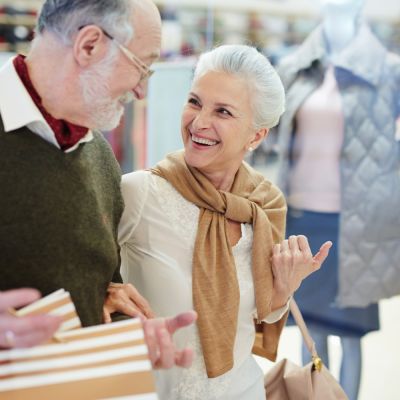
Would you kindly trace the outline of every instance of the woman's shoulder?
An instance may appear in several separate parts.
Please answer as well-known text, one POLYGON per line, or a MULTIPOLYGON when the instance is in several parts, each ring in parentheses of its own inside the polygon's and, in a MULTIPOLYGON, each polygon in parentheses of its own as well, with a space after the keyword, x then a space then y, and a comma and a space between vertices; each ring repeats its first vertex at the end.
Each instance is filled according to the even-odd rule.
POLYGON ((133 172, 122 175, 121 186, 121 190, 125 203, 125 208, 141 209, 148 196, 151 176, 151 172, 146 170, 138 170, 133 172))
POLYGON ((125 206, 119 225, 119 230, 118 237, 120 245, 121 245, 130 240, 142 216, 144 208, 147 203, 149 192, 149 186, 150 172, 148 171, 141 170, 122 175, 121 186, 121 190, 123 197, 125 206))
POLYGON ((132 172, 122 175, 122 185, 125 186, 135 186, 145 185, 149 181, 151 173, 149 170, 137 170, 132 172))

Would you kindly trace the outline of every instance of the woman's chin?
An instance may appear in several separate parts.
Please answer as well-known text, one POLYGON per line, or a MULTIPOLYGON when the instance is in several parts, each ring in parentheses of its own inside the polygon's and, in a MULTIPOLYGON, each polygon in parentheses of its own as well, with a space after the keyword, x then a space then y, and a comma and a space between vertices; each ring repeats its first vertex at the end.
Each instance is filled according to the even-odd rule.
POLYGON ((202 153, 193 152, 192 150, 185 149, 185 160, 187 164, 189 166, 200 170, 210 164, 210 157, 206 157, 208 156, 202 154, 202 153))

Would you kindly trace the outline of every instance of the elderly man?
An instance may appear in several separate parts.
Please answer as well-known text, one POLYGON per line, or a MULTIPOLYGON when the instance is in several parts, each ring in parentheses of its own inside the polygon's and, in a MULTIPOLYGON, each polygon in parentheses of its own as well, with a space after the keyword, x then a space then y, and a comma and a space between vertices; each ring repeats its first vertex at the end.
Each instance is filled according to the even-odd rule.
MULTIPOLYGON (((120 170, 110 148, 98 130, 114 128, 119 122, 126 102, 144 97, 151 64, 160 55, 161 21, 156 6, 149 0, 46 0, 39 16, 36 37, 26 58, 20 55, 11 60, 0 72, 0 157, 2 164, 0 171, 1 194, 0 199, 0 290, 29 286, 38 289, 44 295, 62 287, 70 292, 84 326, 101 323, 104 304, 110 282, 122 282, 119 271, 119 251, 116 234, 123 207, 120 189, 120 170)), ((176 351, 171 340, 171 334, 177 329, 193 322, 196 315, 190 312, 169 320, 149 320, 144 324, 154 366, 188 365, 192 356, 189 350, 176 351)), ((7 336, 8 347, 19 344, 18 332, 8 328, 7 336)), ((133 300, 144 307, 143 314, 150 314, 143 299, 130 287, 133 300)), ((116 311, 127 311, 121 306, 116 311)))

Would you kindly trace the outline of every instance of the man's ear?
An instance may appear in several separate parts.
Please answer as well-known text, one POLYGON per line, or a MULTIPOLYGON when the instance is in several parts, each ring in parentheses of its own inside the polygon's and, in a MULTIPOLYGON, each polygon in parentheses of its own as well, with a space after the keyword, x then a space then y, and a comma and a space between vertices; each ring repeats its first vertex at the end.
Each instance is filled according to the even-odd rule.
POLYGON ((73 52, 76 62, 82 67, 86 67, 93 63, 97 62, 105 56, 107 52, 110 40, 98 26, 94 25, 89 25, 80 29, 75 39, 73 46, 73 52))
POLYGON ((254 149, 258 147, 263 140, 268 136, 269 130, 268 128, 262 128, 256 132, 250 141, 248 145, 248 149, 250 147, 254 149))

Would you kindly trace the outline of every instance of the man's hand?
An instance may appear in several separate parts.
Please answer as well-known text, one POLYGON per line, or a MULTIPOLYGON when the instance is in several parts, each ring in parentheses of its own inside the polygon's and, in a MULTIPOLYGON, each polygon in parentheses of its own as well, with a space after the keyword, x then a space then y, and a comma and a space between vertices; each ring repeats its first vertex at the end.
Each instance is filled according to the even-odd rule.
POLYGON ((112 321, 111 316, 112 313, 117 312, 133 317, 154 318, 155 315, 146 299, 140 295, 140 294, 134 286, 130 284, 123 284, 111 282, 107 290, 107 294, 103 308, 103 319, 104 323, 109 323, 112 321))
POLYGON ((9 310, 23 306, 32 302, 40 298, 40 293, 33 289, 19 289, 2 292, 0 292, 0 348, 4 349, 26 347, 37 345, 50 339, 58 328, 62 322, 62 318, 48 315, 44 315, 17 317, 11 314, 9 310))
POLYGON ((150 360, 154 369, 166 368, 165 369, 175 366, 185 367, 186 368, 191 366, 193 359, 193 350, 187 348, 180 350, 176 349, 171 336, 179 329, 191 325, 197 318, 197 314, 193 311, 183 313, 179 314, 175 317, 171 318, 162 318, 142 320, 145 334, 145 338, 149 351, 150 360))
POLYGON ((297 236, 291 235, 288 240, 284 240, 281 244, 276 244, 273 249, 272 264, 272 269, 274 277, 274 293, 272 306, 272 310, 279 308, 285 305, 289 297, 298 289, 301 284, 302 280, 320 268, 322 264, 328 255, 332 242, 328 241, 323 244, 317 254, 313 257, 307 238, 302 235, 297 236))

